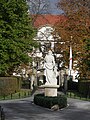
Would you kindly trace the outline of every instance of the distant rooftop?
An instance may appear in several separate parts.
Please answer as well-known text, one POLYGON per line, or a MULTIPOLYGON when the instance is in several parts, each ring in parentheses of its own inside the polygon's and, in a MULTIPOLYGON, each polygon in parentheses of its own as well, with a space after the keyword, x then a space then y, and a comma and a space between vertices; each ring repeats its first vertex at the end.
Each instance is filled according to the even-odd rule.
POLYGON ((38 15, 36 19, 35 18, 34 26, 38 28, 43 26, 46 25, 51 25, 52 26, 58 23, 58 22, 62 22, 63 21, 66 19, 65 16, 61 15, 52 15, 46 14, 48 15, 38 15))

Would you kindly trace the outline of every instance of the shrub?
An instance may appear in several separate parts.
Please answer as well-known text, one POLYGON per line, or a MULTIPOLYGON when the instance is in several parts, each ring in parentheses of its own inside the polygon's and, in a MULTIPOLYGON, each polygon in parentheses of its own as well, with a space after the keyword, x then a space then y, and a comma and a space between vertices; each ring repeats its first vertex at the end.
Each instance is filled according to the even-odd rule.
POLYGON ((20 80, 21 82, 20 78, 16 77, 0 77, 0 95, 8 95, 15 92, 15 91, 19 91, 21 86, 20 87, 21 83, 20 80))
POLYGON ((90 98, 90 80, 86 79, 87 80, 80 80, 79 83, 79 93, 83 95, 85 97, 89 96, 90 98))
POLYGON ((78 82, 76 82, 68 80, 68 90, 77 91, 78 91, 78 82))
POLYGON ((27 80, 22 80, 22 83, 21 88, 24 89, 30 89, 31 85, 30 87, 31 84, 31 81, 27 80))
POLYGON ((34 96, 34 102, 35 104, 43 107, 50 108, 54 105, 58 104, 60 109, 61 108, 68 106, 67 105, 67 99, 65 95, 59 95, 58 93, 58 96, 52 97, 44 96, 44 92, 43 94, 38 94, 34 96))

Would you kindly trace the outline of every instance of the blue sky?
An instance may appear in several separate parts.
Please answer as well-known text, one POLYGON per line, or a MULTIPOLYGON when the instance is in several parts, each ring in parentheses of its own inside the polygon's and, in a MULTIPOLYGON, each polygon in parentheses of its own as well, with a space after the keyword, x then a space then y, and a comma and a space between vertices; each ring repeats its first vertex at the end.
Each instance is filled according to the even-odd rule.
POLYGON ((50 2, 50 13, 53 14, 61 14, 63 11, 56 7, 58 6, 56 4, 61 0, 49 0, 50 2))

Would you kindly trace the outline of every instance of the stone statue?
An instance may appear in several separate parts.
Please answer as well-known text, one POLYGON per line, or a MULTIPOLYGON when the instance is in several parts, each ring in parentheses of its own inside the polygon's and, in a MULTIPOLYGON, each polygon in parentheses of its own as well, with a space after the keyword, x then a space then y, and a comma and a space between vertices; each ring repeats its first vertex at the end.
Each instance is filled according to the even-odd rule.
POLYGON ((44 68, 45 67, 44 75, 46 76, 46 83, 44 84, 49 85, 53 84, 51 85, 57 85, 57 81, 56 76, 57 72, 56 74, 57 70, 57 67, 56 69, 54 57, 52 54, 52 51, 50 50, 49 49, 48 54, 47 53, 44 60, 45 60, 44 68))

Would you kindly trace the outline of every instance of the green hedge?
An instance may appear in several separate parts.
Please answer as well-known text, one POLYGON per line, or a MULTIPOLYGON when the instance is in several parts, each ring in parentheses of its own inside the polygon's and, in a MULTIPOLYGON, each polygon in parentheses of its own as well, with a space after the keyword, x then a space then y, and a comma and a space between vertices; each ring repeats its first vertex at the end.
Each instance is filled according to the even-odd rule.
POLYGON ((67 99, 65 95, 59 95, 55 97, 52 97, 44 96, 44 92, 43 94, 38 94, 34 96, 34 102, 35 104, 43 107, 50 108, 54 105, 58 104, 60 109, 61 108, 68 106, 67 105, 67 99))
POLYGON ((18 77, 0 77, 0 95, 8 95, 12 93, 14 93, 20 90, 21 86, 21 79, 18 77))
POLYGON ((73 82, 75 81, 68 80, 67 84, 68 86, 68 90, 74 91, 78 91, 78 82, 73 82))
POLYGON ((79 93, 83 95, 85 97, 89 96, 90 98, 90 80, 88 79, 84 80, 79 80, 79 93))

